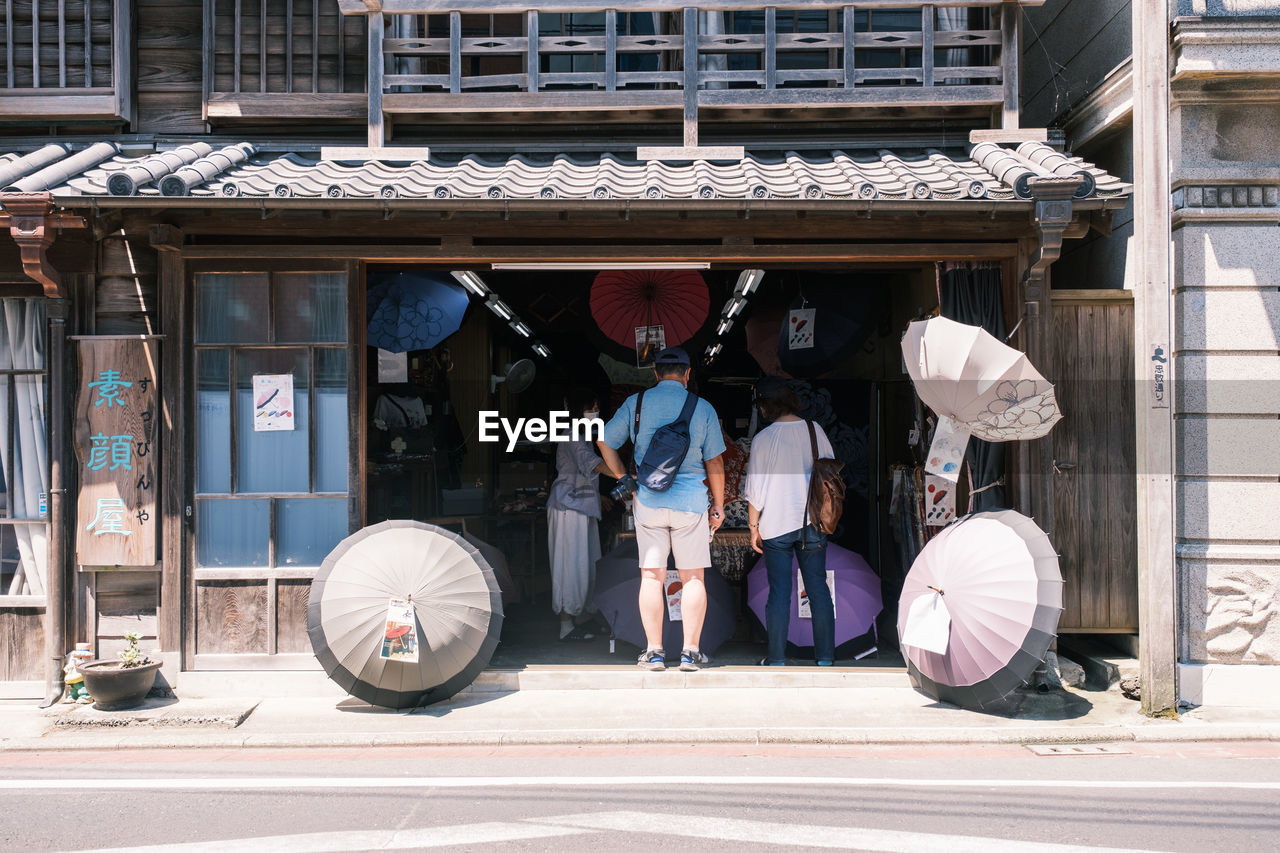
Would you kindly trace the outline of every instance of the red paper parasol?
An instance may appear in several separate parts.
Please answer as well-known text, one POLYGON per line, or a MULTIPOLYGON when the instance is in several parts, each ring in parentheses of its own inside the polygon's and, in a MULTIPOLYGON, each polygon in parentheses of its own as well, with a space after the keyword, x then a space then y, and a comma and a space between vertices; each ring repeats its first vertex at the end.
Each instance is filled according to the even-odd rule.
POLYGON ((397 639, 404 636, 410 631, 412 626, 406 625, 399 626, 387 629, 385 636, 389 639, 397 639))
POLYGON ((610 339, 630 349, 635 347, 635 328, 662 324, 667 346, 679 345, 689 340, 701 327, 706 320, 711 302, 708 289, 699 272, 687 270, 605 270, 597 275, 591 288, 590 307, 592 315, 602 332, 610 339))

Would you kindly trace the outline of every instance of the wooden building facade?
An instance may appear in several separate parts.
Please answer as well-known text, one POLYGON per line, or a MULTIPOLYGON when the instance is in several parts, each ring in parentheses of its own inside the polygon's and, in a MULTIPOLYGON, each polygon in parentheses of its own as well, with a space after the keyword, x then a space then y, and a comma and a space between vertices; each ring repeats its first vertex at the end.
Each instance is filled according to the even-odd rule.
MULTIPOLYGON (((1133 411, 1092 399, 1090 381, 1105 374, 1123 391, 1132 380, 1131 306, 1048 276, 1065 243, 1106 228, 1131 187, 1065 151, 1054 132, 1019 127, 1019 20, 1027 1, 807 3, 766 7, 730 0, 693 8, 656 0, 605 8, 573 0, 522 8, 496 0, 203 0, 17 0, 6 7, 7 86, 0 89, 0 202, 12 240, 0 250, 0 278, 14 353, 23 321, 42 331, 9 369, 11 437, 24 386, 46 388, 45 461, 32 463, 44 501, 9 502, 0 529, 39 529, 49 556, 43 567, 14 544, 21 569, 0 576, 0 680, 10 696, 42 692, 60 657, 78 639, 109 655, 127 630, 140 630, 166 657, 166 676, 181 689, 181 671, 316 668, 305 633, 307 585, 328 548, 369 519, 365 293, 369 270, 410 264, 454 272, 691 263, 711 269, 932 269, 932 264, 970 260, 1000 265, 1013 339, 1060 388, 1069 420, 1049 438, 1018 448, 1012 502, 1039 521, 1063 553, 1069 603, 1062 630, 1133 632, 1139 627, 1132 569, 1133 411), (87 441, 127 434, 158 454, 153 509, 132 533, 155 538, 154 560, 82 563, 87 441), (130 427, 77 436, 76 397, 108 367, 82 368, 78 356, 111 340, 137 341, 158 389, 154 433, 130 427), (250 448, 252 375, 293 375, 297 430, 250 448)), ((483 388, 496 365, 483 328, 463 327, 453 348, 458 365, 483 388)), ((480 407, 484 393, 462 389, 459 409, 480 407)), ((10 437, 9 467, 28 449, 10 437)))

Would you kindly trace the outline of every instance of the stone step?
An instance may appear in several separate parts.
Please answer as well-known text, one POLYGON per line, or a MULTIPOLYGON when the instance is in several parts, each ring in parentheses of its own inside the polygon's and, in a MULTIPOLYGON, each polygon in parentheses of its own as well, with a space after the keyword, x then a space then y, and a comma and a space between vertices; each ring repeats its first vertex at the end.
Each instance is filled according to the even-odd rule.
MULTIPOLYGON (((757 688, 792 689, 814 687, 903 687, 909 684, 903 667, 881 666, 822 668, 800 665, 792 667, 715 667, 688 674, 673 667, 663 672, 647 672, 631 666, 532 666, 519 669, 491 669, 484 671, 466 691, 477 693, 495 693, 528 690, 658 689, 688 688, 692 689, 757 688)), ((219 698, 237 696, 264 698, 312 697, 346 698, 346 694, 321 671, 221 671, 181 672, 175 691, 180 698, 219 698)))

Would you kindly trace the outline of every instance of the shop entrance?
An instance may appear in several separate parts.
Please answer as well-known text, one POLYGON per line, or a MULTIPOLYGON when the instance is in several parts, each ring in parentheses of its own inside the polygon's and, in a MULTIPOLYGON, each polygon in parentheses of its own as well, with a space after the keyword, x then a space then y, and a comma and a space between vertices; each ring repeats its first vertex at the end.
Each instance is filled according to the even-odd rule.
MULTIPOLYGON (((493 666, 633 664, 636 649, 621 640, 612 644, 606 620, 579 615, 580 628, 561 640, 560 617, 554 612, 545 502, 556 475, 556 444, 526 439, 479 442, 481 412, 490 410, 508 421, 545 417, 580 397, 595 401, 607 420, 629 395, 656 382, 652 369, 643 365, 645 347, 679 343, 696 362, 691 389, 717 409, 726 447, 726 522, 713 547, 714 568, 726 579, 735 621, 731 638, 714 655, 719 664, 751 664, 759 660, 765 634, 748 601, 748 574, 759 559, 749 546, 742 476, 749 461, 751 436, 766 425, 753 411, 751 387, 764 374, 789 375, 809 417, 822 425, 844 465, 847 490, 844 521, 832 541, 865 561, 878 576, 885 606, 872 629, 844 640, 836 653, 841 665, 901 666, 896 646, 896 603, 904 575, 930 532, 921 513, 918 471, 931 423, 916 401, 900 355, 899 336, 909 322, 938 310, 940 270, 933 264, 907 264, 626 271, 648 277, 691 276, 706 288, 706 305, 689 338, 670 339, 652 315, 627 321, 635 336, 624 344, 601 326, 602 305, 591 303, 605 269, 459 270, 369 266, 369 312, 377 312, 388 282, 405 275, 468 294, 456 317, 435 317, 448 332, 439 342, 396 353, 371 345, 365 347, 365 524, 398 517, 430 521, 461 532, 485 551, 503 580, 507 620, 493 666), (829 336, 802 359, 778 354, 783 329, 795 308, 812 309, 829 336)), ((624 506, 608 498, 614 479, 602 475, 598 484, 604 499, 598 527, 602 555, 633 538, 624 506)), ((1003 267, 990 266, 999 306, 1003 267)), ((969 488, 958 488, 962 515, 969 488)))

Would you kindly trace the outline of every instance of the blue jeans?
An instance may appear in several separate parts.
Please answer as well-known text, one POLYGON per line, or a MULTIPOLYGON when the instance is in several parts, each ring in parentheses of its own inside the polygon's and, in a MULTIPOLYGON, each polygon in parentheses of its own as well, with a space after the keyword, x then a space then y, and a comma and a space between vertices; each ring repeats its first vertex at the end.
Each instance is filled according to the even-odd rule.
POLYGON ((796 557, 809 599, 816 661, 834 661, 834 609, 826 579, 827 537, 811 525, 804 529, 800 529, 762 541, 769 585, 769 594, 766 606, 766 626, 768 637, 768 658, 770 662, 784 662, 792 601, 792 554, 796 557))

